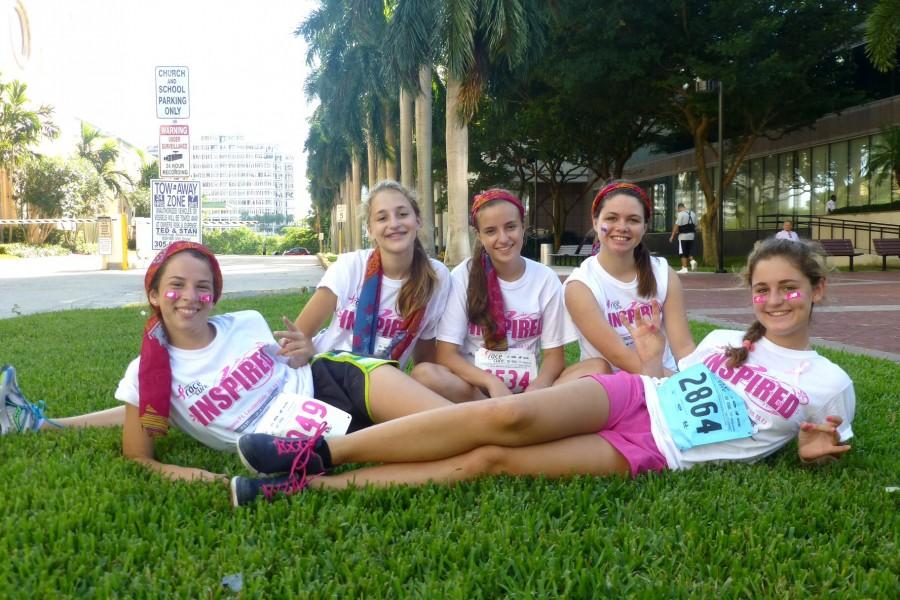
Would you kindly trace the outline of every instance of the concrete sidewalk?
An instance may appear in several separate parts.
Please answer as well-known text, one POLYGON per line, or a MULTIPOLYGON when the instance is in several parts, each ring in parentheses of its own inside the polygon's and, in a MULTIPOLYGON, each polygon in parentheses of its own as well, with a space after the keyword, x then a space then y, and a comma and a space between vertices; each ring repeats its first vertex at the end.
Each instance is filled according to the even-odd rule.
MULTIPOLYGON (((900 362, 900 269, 884 271, 834 272, 829 277, 825 303, 816 306, 813 315, 813 344, 900 362)), ((744 328, 752 322, 753 318, 748 291, 742 285, 736 273, 720 274, 706 272, 698 272, 680 275, 685 294, 685 301, 690 319, 707 322, 730 328, 744 328)), ((555 270, 564 281, 574 267, 554 266, 555 270)))

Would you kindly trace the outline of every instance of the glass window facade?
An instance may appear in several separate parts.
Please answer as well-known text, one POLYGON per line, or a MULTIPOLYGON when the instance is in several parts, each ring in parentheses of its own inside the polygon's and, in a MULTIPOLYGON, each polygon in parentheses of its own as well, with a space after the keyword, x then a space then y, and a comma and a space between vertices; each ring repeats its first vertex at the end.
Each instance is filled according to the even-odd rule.
MULTIPOLYGON (((877 182, 878 176, 868 170, 869 154, 882 138, 879 134, 745 160, 724 193, 725 228, 730 229, 755 228, 758 215, 780 212, 801 215, 824 215, 826 203, 830 195, 835 194, 838 208, 883 204, 900 200, 900 188, 889 174, 877 182)), ((685 171, 669 177, 674 195, 672 208, 682 202, 700 215, 706 212, 706 201, 695 171, 685 171)), ((709 166, 708 173, 715 189, 717 172, 716 166, 709 166)), ((667 214, 660 219, 654 215, 654 229, 666 220, 667 214)), ((650 185, 659 185, 661 180, 657 179, 650 185)))

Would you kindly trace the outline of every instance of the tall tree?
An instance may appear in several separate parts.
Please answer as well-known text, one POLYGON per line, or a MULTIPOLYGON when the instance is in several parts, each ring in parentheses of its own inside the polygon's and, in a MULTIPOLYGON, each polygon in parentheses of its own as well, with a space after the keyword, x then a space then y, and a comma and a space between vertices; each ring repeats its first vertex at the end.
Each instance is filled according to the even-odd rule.
POLYGON ((900 44, 900 0, 878 0, 866 20, 866 28, 865 37, 867 45, 866 52, 875 67, 882 72, 887 72, 896 67, 896 59, 898 48, 900 44))
POLYGON ((104 137, 100 131, 86 122, 82 122, 81 129, 81 136, 76 147, 77 155, 93 165, 105 188, 118 203, 118 212, 124 212, 127 208, 127 193, 133 185, 133 181, 131 177, 125 170, 118 167, 119 149, 115 140, 104 137))
POLYGON ((533 0, 517 0, 482 2, 467 0, 449 0, 444 3, 444 20, 446 31, 443 41, 443 59, 446 75, 447 98, 446 113, 447 175, 449 220, 445 262, 454 266, 471 254, 468 231, 468 126, 493 76, 499 72, 512 73, 526 65, 543 51, 548 10, 547 4, 533 0))
POLYGON ((780 0, 762 3, 739 0, 672 0, 670 4, 671 34, 666 40, 672 46, 666 54, 670 75, 667 80, 673 126, 689 134, 692 138, 699 185, 706 199, 706 212, 700 217, 705 263, 714 265, 718 252, 718 200, 712 169, 707 165, 719 159, 713 145, 718 118, 716 94, 707 93, 694 86, 697 80, 719 80, 724 89, 726 157, 723 189, 727 189, 755 141, 761 137, 776 138, 785 133, 808 125, 825 114, 853 104, 859 98, 848 81, 852 62, 842 53, 855 39, 855 27, 861 23, 862 15, 857 3, 850 0, 824 0, 814 3, 780 0))

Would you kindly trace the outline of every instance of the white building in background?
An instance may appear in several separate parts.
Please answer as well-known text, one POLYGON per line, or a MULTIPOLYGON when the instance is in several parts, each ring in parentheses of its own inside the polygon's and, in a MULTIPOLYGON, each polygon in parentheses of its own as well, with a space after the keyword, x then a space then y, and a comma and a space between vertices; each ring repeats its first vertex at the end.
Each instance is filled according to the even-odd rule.
POLYGON ((259 217, 280 215, 285 223, 293 223, 295 210, 294 177, 294 159, 292 155, 284 153, 278 145, 251 142, 239 135, 205 135, 192 143, 191 178, 200 181, 204 205, 215 209, 216 217, 252 220, 263 220, 259 217))

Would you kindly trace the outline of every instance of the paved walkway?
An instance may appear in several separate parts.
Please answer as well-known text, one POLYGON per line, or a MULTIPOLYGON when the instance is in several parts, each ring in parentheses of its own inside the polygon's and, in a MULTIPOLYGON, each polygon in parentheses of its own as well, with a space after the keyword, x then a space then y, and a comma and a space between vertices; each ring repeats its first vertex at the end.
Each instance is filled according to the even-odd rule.
MULTIPOLYGON (((832 273, 829 278, 826 301, 815 307, 813 315, 813 343, 824 346, 887 359, 900 362, 900 271, 895 269, 890 271, 844 272, 832 273)), ((725 327, 745 327, 753 320, 749 294, 734 274, 720 274, 700 272, 681 275, 690 320, 710 322, 725 327)), ((571 271, 571 267, 555 267, 562 279, 571 271)))

